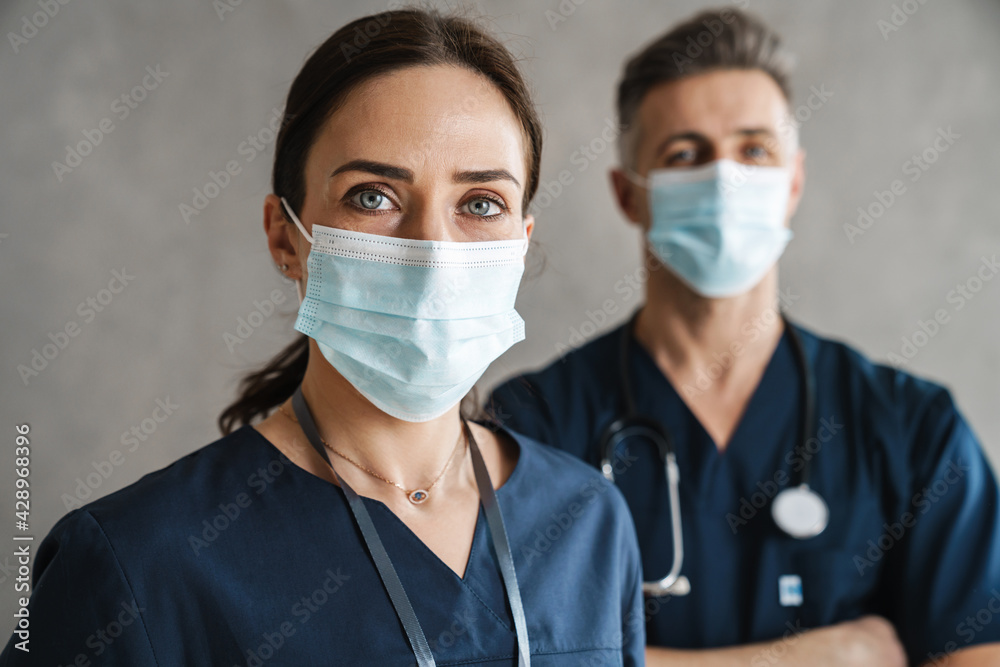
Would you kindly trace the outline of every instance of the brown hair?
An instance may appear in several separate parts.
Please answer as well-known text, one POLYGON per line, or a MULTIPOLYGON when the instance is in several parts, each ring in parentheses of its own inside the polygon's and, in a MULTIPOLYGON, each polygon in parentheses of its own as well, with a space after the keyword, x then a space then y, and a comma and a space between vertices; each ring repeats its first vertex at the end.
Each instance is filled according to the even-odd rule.
POLYGON ((617 90, 617 110, 620 127, 619 144, 620 157, 623 165, 633 166, 635 142, 638 134, 633 126, 639 108, 645 95, 655 86, 686 77, 723 69, 759 69, 768 74, 778 85, 787 101, 791 102, 790 76, 793 58, 783 47, 779 36, 758 19, 737 9, 726 9, 704 11, 677 25, 647 46, 627 62, 617 90))
MULTIPOLYGON (((527 87, 510 52, 497 40, 468 19, 420 9, 386 11, 358 19, 337 30, 307 60, 289 90, 281 127, 277 135, 272 180, 273 193, 286 198, 294 210, 300 210, 305 199, 304 171, 308 153, 322 128, 356 86, 374 77, 413 66, 455 65, 483 75, 504 95, 523 128, 528 176, 521 209, 526 212, 538 186, 542 138, 541 125, 527 87)), ((221 413, 217 422, 223 435, 262 416, 291 396, 305 374, 309 351, 308 338, 302 334, 264 366, 241 379, 236 401, 221 413)))

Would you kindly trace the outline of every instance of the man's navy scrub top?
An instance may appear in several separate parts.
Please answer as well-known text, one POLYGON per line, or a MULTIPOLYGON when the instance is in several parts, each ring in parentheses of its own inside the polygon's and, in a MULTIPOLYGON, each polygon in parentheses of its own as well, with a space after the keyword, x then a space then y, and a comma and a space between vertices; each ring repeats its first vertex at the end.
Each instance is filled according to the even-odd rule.
MULTIPOLYGON (((815 369, 818 429, 807 447, 798 446, 803 382, 785 332, 727 447, 721 452, 646 351, 633 337, 628 364, 638 413, 660 420, 673 436, 679 468, 685 560, 682 569, 693 587, 689 596, 646 601, 648 643, 685 649, 719 647, 783 637, 803 628, 823 626, 875 613, 892 620, 912 661, 973 644, 1000 640, 1000 511, 997 482, 974 435, 944 388, 888 367, 871 363, 847 346, 800 330, 809 364, 815 369), (811 456, 811 485, 830 505, 829 527, 818 537, 799 541, 778 530, 770 515, 770 500, 811 456), (779 596, 779 580, 787 574, 785 597, 779 596)), ((496 390, 489 406, 498 422, 598 465, 601 432, 623 412, 619 373, 622 327, 573 351, 544 370, 513 379, 496 390)), ((659 579, 669 571, 673 556, 668 494, 663 465, 648 440, 615 452, 616 478, 635 519, 646 579, 659 579)))
MULTIPOLYGON (((198 665, 229 666, 414 665, 416 660, 340 488, 294 465, 254 428, 246 426, 117 492, 70 512, 57 523, 36 553, 30 607, 30 654, 16 649, 14 635, 0 658, 0 665, 92 665, 128 667, 198 665)), ((572 457, 516 435, 521 452, 514 471, 497 492, 511 546, 528 629, 533 665, 643 665, 644 642, 639 554, 633 525, 621 493, 592 469, 572 457)), ((363 500, 411 602, 438 665, 515 665, 515 632, 484 513, 480 512, 465 577, 460 578, 417 538, 382 502, 363 500)))

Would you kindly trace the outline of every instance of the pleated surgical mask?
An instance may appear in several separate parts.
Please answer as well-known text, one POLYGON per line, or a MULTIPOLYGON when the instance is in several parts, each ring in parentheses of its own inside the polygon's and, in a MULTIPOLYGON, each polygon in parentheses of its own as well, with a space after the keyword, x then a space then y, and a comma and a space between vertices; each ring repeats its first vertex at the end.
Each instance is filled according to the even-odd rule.
POLYGON ((706 165, 689 169, 653 169, 644 183, 649 191, 651 226, 647 233, 648 242, 658 258, 697 293, 710 298, 728 297, 747 292, 758 284, 782 254, 793 233, 784 224, 790 192, 791 170, 787 168, 744 165, 726 158, 706 165))
POLYGON ((310 236, 284 197, 286 212, 312 246, 307 261, 308 279, 294 328, 314 339, 327 361, 372 403, 389 415, 411 422, 426 421, 445 413, 466 395, 492 361, 524 337, 524 322, 513 307, 523 270, 527 239, 489 242, 457 242, 410 240, 314 225, 310 236))

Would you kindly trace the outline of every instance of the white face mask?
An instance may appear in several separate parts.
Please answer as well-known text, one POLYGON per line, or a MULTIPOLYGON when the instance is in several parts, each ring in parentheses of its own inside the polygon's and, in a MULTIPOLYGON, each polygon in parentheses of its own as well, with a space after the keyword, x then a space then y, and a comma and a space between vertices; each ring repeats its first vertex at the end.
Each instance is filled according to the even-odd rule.
POLYGON ((384 412, 405 421, 427 421, 445 413, 465 396, 492 361, 524 337, 524 322, 513 308, 524 265, 527 239, 471 243, 409 240, 314 225, 312 238, 283 198, 286 212, 312 246, 308 259, 308 281, 294 328, 316 340, 325 359, 363 395, 384 412))
POLYGON ((706 297, 716 298, 734 296, 748 291, 758 284, 782 254, 793 233, 784 227, 791 182, 791 170, 787 168, 744 165, 727 158, 691 169, 660 169, 651 171, 648 178, 651 225, 646 235, 651 247, 660 260, 696 292, 706 297))

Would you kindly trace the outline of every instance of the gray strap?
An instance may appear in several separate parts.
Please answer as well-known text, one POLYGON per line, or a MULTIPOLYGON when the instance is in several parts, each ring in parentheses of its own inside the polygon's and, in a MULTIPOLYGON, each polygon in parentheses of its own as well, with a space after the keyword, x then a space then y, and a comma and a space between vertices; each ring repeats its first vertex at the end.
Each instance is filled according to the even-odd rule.
POLYGON ((475 439, 467 423, 463 418, 463 425, 470 447, 475 474, 482 504, 484 508, 510 605, 517 637, 518 665, 522 667, 530 667, 530 650, 526 619, 523 608, 507 534, 502 515, 488 471, 475 439))
POLYGON ((424 634, 410 602, 363 502, 353 489, 337 474, 324 447, 299 386, 292 398, 293 408, 299 421, 300 426, 312 445, 329 464, 346 496, 355 519, 361 531, 369 551, 415 655, 419 667, 434 667, 436 664, 424 634))

